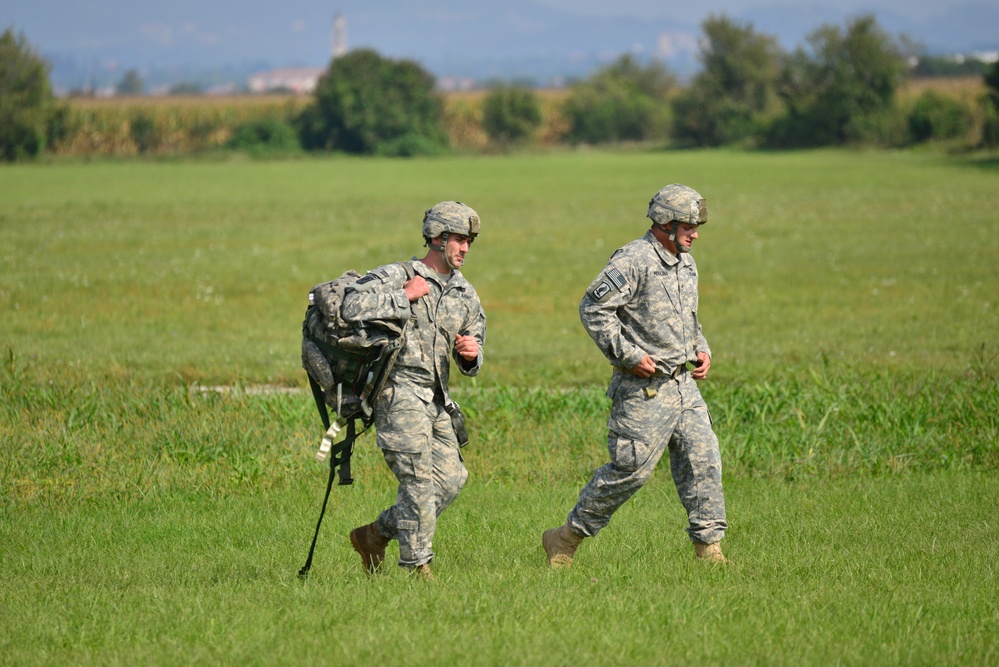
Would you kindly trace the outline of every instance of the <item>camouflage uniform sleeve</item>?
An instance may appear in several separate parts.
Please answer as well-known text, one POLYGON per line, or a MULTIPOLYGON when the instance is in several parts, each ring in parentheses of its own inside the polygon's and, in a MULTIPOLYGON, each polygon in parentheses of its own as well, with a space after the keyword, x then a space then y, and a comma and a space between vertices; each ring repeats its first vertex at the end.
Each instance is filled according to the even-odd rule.
POLYGON ((618 313, 619 309, 629 303, 638 286, 639 273, 626 256, 614 256, 608 263, 604 269, 589 286, 579 306, 580 318, 583 326, 603 354, 616 366, 626 369, 634 368, 645 356, 647 352, 630 341, 623 335, 623 326, 618 313))
POLYGON ((477 375, 483 364, 483 353, 486 335, 486 317, 476 292, 472 291, 474 301, 473 306, 470 310, 470 317, 463 325, 460 334, 465 336, 470 335, 475 337, 478 343, 478 356, 474 362, 467 361, 457 353, 456 349, 452 347, 452 354, 457 366, 462 374, 469 376, 477 375))
POLYGON ((403 288, 406 278, 405 270, 397 265, 386 265, 373 270, 347 287, 340 314, 348 321, 361 322, 376 320, 409 320, 411 313, 411 306, 403 288))

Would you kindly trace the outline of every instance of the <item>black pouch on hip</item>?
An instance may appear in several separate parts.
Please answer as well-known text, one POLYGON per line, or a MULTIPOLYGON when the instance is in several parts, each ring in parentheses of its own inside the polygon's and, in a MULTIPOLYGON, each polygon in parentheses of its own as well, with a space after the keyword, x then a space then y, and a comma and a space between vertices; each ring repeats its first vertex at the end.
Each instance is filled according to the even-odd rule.
POLYGON ((454 432, 460 447, 464 447, 468 444, 469 440, 466 428, 463 414, 458 403, 452 401, 445 409, 449 414, 454 432))

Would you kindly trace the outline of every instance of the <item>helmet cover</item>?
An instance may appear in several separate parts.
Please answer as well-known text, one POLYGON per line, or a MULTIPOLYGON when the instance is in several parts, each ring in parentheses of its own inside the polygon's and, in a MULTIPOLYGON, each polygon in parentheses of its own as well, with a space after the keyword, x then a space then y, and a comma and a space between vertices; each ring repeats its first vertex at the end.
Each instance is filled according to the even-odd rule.
POLYGON ((452 233, 464 235, 473 239, 478 235, 480 228, 480 220, 478 215, 472 208, 458 201, 445 201, 437 204, 426 211, 423 221, 423 236, 428 239, 435 238, 444 233, 452 233))
POLYGON ((654 222, 664 226, 673 221, 686 224, 701 225, 707 223, 707 208, 705 200, 698 192, 689 187, 679 184, 672 184, 664 187, 657 192, 650 201, 647 216, 654 222))

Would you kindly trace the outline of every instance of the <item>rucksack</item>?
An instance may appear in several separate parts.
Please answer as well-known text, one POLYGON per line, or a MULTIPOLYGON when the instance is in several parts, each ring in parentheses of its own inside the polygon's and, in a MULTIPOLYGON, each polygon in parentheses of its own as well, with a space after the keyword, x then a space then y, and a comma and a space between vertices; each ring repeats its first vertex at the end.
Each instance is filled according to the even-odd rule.
MULTIPOLYGON (((325 431, 315 458, 322 463, 328 456, 330 469, 325 496, 306 564, 299 572, 300 578, 307 576, 335 474, 339 470, 340 486, 353 484, 350 468, 354 440, 373 423, 375 400, 403 345, 404 323, 388 320, 377 320, 360 323, 345 320, 340 312, 347 287, 362 277, 357 271, 348 270, 335 280, 317 284, 309 291, 309 302, 302 325, 302 360, 325 431), (344 427, 346 431, 344 439, 334 445, 335 438, 344 427), (363 430, 357 431, 357 421, 362 422, 363 430), (332 408, 333 419, 328 415, 332 408)), ((416 275, 411 262, 400 262, 406 273, 407 282, 416 275)))

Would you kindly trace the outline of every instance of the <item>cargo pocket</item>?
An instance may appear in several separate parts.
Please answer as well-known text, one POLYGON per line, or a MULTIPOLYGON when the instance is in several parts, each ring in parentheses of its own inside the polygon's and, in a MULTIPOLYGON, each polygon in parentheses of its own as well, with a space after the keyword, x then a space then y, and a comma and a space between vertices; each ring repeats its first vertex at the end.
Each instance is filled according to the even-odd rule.
POLYGON ((647 462, 652 452, 651 446, 640 441, 622 437, 612 434, 609 439, 608 446, 610 457, 616 467, 627 472, 635 472, 647 462))
POLYGON ((375 416, 376 439, 378 447, 384 450, 409 453, 425 451, 429 447, 431 436, 431 426, 422 403, 416 396, 397 387, 388 387, 379 395, 380 404, 375 416))
POLYGON ((626 378, 614 389, 613 403, 607 425, 609 431, 623 438, 635 439, 641 437, 647 429, 647 422, 646 417, 649 404, 653 399, 645 395, 642 390, 648 381, 638 379, 626 378))

